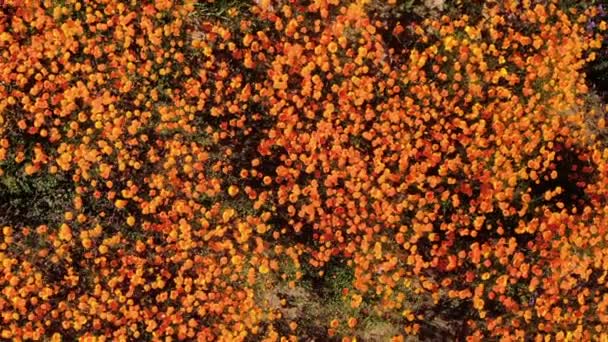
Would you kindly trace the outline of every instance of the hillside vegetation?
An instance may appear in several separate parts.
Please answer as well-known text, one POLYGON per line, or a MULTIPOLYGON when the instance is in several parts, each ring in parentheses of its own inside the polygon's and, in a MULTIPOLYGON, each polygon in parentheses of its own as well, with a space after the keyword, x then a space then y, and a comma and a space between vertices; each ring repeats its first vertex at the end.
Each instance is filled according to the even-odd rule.
POLYGON ((369 0, 160 0, 152 1, 86 0, 0 1, 0 337, 7 340, 96 341, 416 341, 608 340, 608 131, 606 127, 607 5, 596 1, 542 0, 467 1, 369 0))

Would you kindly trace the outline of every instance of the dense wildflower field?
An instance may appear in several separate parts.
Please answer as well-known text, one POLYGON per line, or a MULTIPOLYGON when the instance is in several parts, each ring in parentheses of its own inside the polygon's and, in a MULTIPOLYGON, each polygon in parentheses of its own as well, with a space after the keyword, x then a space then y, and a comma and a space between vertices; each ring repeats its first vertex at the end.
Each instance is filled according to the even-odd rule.
POLYGON ((606 4, 595 1, 540 0, 468 1, 336 0, 145 0, 0 0, 0 337, 7 340, 84 341, 403 341, 407 340, 510 341, 606 341, 608 334, 608 136, 605 98, 608 64, 606 4))

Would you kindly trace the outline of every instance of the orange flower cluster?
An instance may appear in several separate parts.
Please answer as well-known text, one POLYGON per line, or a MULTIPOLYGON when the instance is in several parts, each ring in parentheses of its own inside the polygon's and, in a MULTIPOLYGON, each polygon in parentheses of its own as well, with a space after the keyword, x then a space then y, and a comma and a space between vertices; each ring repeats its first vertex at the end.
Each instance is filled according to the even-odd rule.
MULTIPOLYGON (((489 337, 581 340, 608 336, 608 291, 604 280, 608 271, 608 151, 605 143, 588 134, 588 118, 596 115, 583 101, 588 92, 581 69, 601 45, 601 33, 594 35, 584 26, 597 10, 564 7, 563 1, 509 0, 484 4, 480 19, 441 17, 394 28, 371 16, 366 2, 333 0, 308 2, 263 0, 228 10, 225 18, 203 13, 214 1, 10 1, 3 1, 0 19, 0 174, 30 178, 42 175, 68 180, 74 190, 60 218, 43 224, 7 223, 2 229, 0 248, 0 333, 2 338, 21 340, 92 338, 123 340, 296 340, 305 327, 282 316, 284 312, 262 299, 268 289, 283 283, 294 289, 308 277, 321 277, 337 259, 353 270, 354 279, 339 295, 346 313, 327 322, 327 334, 350 340, 367 316, 389 317, 401 327, 395 341, 420 331, 423 324, 446 307, 459 307, 458 332, 478 341, 489 337), (412 41, 403 49, 387 46, 389 37, 412 41), (416 309, 407 306, 417 297, 428 303, 416 309)), ((604 130, 604 118, 594 124, 604 130)))

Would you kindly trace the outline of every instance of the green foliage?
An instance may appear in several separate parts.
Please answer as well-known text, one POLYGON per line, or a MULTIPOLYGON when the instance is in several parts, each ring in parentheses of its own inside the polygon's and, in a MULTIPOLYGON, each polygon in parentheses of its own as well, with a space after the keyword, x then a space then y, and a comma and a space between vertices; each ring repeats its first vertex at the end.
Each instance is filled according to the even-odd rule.
POLYGON ((73 194, 73 183, 67 181, 63 176, 46 174, 32 176, 7 174, 0 177, 0 198, 4 199, 0 204, 0 224, 4 225, 23 226, 27 225, 33 227, 42 224, 51 224, 60 222, 62 214, 69 205, 70 207, 73 194))
POLYGON ((237 18, 231 13, 231 9, 239 12, 249 7, 252 3, 251 1, 237 0, 221 0, 207 1, 203 0, 197 2, 195 5, 195 11, 191 13, 191 17, 201 19, 227 21, 234 20, 237 18))

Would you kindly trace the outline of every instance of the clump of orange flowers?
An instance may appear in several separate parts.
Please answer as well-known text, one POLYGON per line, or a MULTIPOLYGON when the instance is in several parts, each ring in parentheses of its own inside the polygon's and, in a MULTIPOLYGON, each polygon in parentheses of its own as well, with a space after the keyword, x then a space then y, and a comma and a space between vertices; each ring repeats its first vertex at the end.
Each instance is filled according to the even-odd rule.
MULTIPOLYGON (((480 17, 432 17, 403 26, 373 16, 367 1, 257 1, 219 11, 214 1, 4 1, 0 21, 0 176, 30 180, 43 176, 71 183, 63 211, 44 224, 0 220, 0 335, 7 340, 72 338, 214 340, 295 340, 305 325, 272 305, 267 289, 284 284, 294 290, 314 278, 327 285, 336 264, 353 274, 333 295, 345 311, 323 322, 328 335, 359 336, 368 316, 387 318, 398 327, 394 341, 419 332, 432 317, 452 320, 447 332, 477 338, 587 339, 608 334, 608 296, 605 290, 608 246, 608 150, 601 134, 589 135, 589 119, 600 115, 584 101, 589 92, 582 69, 601 45, 604 23, 593 32, 585 24, 598 13, 596 7, 567 7, 562 0, 484 2, 480 17), (457 322, 443 310, 447 307, 460 309, 457 322), (405 43, 396 49, 389 41, 405 43)), ((600 119, 593 128, 605 130, 600 119)))

